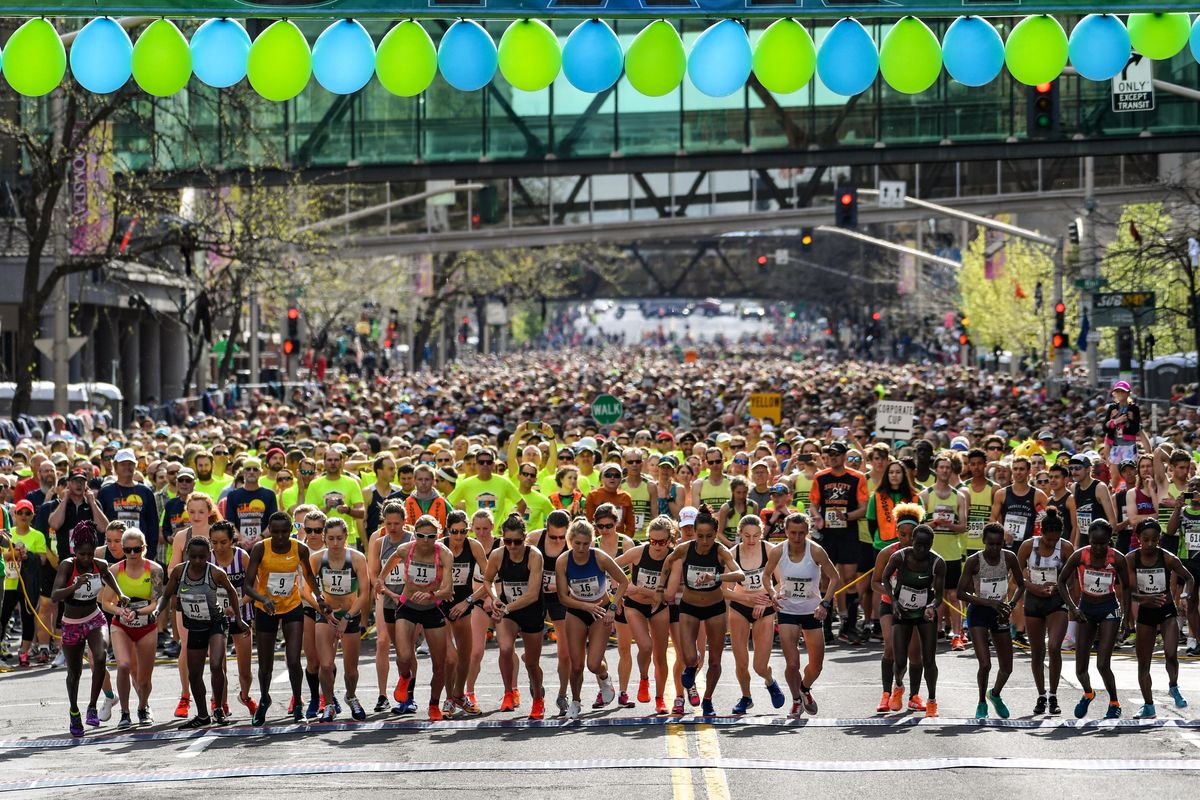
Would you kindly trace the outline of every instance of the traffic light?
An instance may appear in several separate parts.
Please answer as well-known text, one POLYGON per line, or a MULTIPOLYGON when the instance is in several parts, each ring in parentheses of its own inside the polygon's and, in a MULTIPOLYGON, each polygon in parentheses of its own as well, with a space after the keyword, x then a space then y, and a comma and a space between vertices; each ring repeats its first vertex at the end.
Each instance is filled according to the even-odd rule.
POLYGON ((875 311, 872 315, 872 320, 877 322, 881 320, 882 315, 880 311, 875 311))
POLYGON ((1052 81, 1027 88, 1027 137, 1031 139, 1044 139, 1056 137, 1060 131, 1059 94, 1057 81, 1052 81))
POLYGON ((837 227, 853 229, 857 227, 858 219, 858 197, 856 188, 845 188, 838 190, 835 199, 835 223, 837 227))
POLYGON ((959 335, 958 340, 960 345, 965 347, 970 345, 970 339, 969 334, 964 331, 964 332, 959 335))
POLYGON ((473 220, 473 224, 496 224, 499 220, 500 212, 498 190, 495 185, 485 185, 479 192, 478 197, 479 209, 473 220))
POLYGON ((1065 313, 1066 307, 1064 302, 1060 300, 1054 306, 1055 317, 1052 341, 1054 349, 1063 349, 1069 347, 1069 341, 1066 334, 1065 325, 1065 313))
POLYGON ((300 336, 299 332, 300 310, 293 304, 289 304, 286 314, 286 336, 283 343, 283 349, 285 354, 290 355, 296 353, 300 347, 300 336))
POLYGON ((759 255, 756 259, 756 263, 761 270, 765 271, 768 265, 769 260, 767 255, 763 255, 759 255))
POLYGON ((814 242, 813 232, 812 228, 801 228, 800 241, 802 251, 807 251, 811 250, 814 242))
POLYGON ((1080 218, 1076 218, 1068 225, 1068 235, 1070 243, 1076 245, 1080 244, 1081 240, 1083 223, 1080 218))

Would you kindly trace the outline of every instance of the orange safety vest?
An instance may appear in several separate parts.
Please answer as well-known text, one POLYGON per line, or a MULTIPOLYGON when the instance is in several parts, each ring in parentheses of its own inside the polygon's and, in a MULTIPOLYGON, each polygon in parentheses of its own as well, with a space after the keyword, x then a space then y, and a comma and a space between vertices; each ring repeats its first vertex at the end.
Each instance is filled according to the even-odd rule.
POLYGON ((446 519, 450 509, 444 498, 440 495, 436 496, 432 502, 427 512, 421 510, 421 506, 412 494, 405 500, 406 520, 409 527, 413 526, 422 515, 427 514, 434 517, 443 531, 446 526, 446 519))
POLYGON ((892 499, 890 492, 883 490, 877 490, 875 496, 876 521, 878 529, 879 540, 886 543, 897 540, 896 522, 893 510, 898 503, 892 499))
POLYGON ((549 498, 552 505, 556 510, 565 510, 572 505, 579 503, 583 496, 579 490, 574 490, 572 497, 572 503, 566 506, 563 505, 561 499, 561 493, 555 491, 549 498))

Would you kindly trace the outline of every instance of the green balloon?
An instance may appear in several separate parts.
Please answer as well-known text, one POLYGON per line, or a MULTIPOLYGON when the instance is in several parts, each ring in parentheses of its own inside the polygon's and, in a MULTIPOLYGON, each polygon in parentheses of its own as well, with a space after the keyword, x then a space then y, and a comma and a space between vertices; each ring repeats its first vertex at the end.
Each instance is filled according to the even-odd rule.
POLYGON ((1025 17, 1011 30, 1005 45, 1005 63, 1013 78, 1023 84, 1033 86, 1051 81, 1059 77, 1066 65, 1068 56, 1068 38, 1060 23, 1053 17, 1046 15, 1025 17))
POLYGON ((289 20, 278 20, 261 33, 251 46, 248 59, 247 72, 250 83, 256 92, 268 100, 285 101, 298 95, 306 86, 311 75, 311 52, 308 44, 300 30, 289 20))
POLYGON ((654 97, 665 95, 680 85, 686 70, 686 55, 679 34, 671 24, 664 20, 656 20, 646 27, 635 37, 626 54, 625 63, 626 74, 633 88, 644 95, 654 97))
POLYGON ((515 20, 505 31, 498 46, 498 60, 499 68, 504 77, 513 87, 525 91, 537 91, 547 87, 557 78, 561 68, 561 52, 556 34, 543 22, 535 19, 515 20))
POLYGON ((46 19, 35 18, 27 21, 12 34, 5 49, 4 58, 4 74, 13 90, 24 96, 36 97, 46 95, 60 84, 66 72, 67 60, 66 52, 58 33, 46 19))
POLYGON ((438 70, 436 49, 427 31, 416 20, 405 20, 392 28, 383 38, 376 51, 376 74, 382 86, 389 92, 398 96, 407 97, 418 95, 430 86, 438 70))
POLYGON ((880 72, 891 87, 904 94, 918 94, 930 88, 938 78, 942 65, 941 48, 936 36, 921 20, 911 16, 900 19, 886 35, 880 48, 880 72))
POLYGON ((754 48, 752 65, 753 71, 761 84, 769 91, 780 94, 787 94, 797 91, 809 82, 814 74, 816 62, 816 50, 811 36, 805 27, 794 19, 782 18, 771 24, 763 33, 754 48))
POLYGON ((1130 14, 1128 18, 1128 29, 1133 50, 1153 60, 1166 60, 1176 55, 1188 44, 1191 26, 1189 15, 1183 11, 1178 13, 1140 13, 1130 14))
POLYGON ((148 94, 160 97, 170 96, 182 90, 190 79, 192 66, 190 49, 187 41, 177 27, 170 20, 160 19, 151 24, 138 38, 133 48, 132 61, 132 73, 137 84, 148 94))

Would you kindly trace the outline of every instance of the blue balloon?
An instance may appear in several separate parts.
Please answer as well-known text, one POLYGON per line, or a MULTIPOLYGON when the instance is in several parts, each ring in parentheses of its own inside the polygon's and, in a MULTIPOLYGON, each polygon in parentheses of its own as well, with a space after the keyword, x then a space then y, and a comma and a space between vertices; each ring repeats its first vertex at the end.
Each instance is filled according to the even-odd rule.
POLYGON ((1192 27, 1189 41, 1191 54, 1200 63, 1200 17, 1197 17, 1192 27))
POLYGON ((204 83, 215 88, 225 88, 235 85, 246 76, 251 39, 241 24, 231 18, 210 19, 200 26, 192 37, 190 45, 194 75, 204 83))
POLYGON ((370 35, 360 23, 346 18, 333 23, 317 38, 312 50, 312 68, 314 77, 321 86, 334 94, 351 94, 363 88, 369 81, 375 70, 375 47, 370 35))
POLYGON ((951 77, 966 86, 979 87, 991 82, 1000 72, 1004 65, 1004 44, 998 32, 988 21, 980 17, 964 16, 955 20, 947 30, 942 43, 944 68, 951 77))
POLYGON ((1071 64, 1083 78, 1095 81, 1102 81, 1110 79, 1121 72, 1128 62, 1131 52, 1130 35, 1124 23, 1116 16, 1108 14, 1090 14, 1082 19, 1071 32, 1068 51, 1071 64))
POLYGON ((859 94, 869 88, 878 74, 879 58, 877 47, 867 31, 856 19, 844 18, 835 23, 823 40, 817 55, 817 73, 822 83, 836 94, 849 97, 859 94))
POLYGON ((92 93, 105 94, 117 91, 131 78, 133 46, 127 32, 117 21, 110 17, 99 17, 91 21, 80 30, 71 46, 69 59, 72 74, 78 84, 92 93))
POLYGON ((725 97, 742 88, 749 76, 752 64, 752 53, 746 32, 742 25, 732 20, 722 20, 705 30, 696 40, 688 57, 687 71, 692 82, 701 93, 711 97, 725 97))
POLYGON ((596 93, 603 91, 614 85, 621 75, 624 56, 619 39, 610 27, 602 20, 595 19, 582 22, 569 34, 562 51, 562 67, 564 75, 573 86, 583 92, 596 93))
POLYGON ((496 72, 498 59, 495 43, 484 28, 472 20, 459 20, 450 26, 441 39, 438 50, 438 65, 443 76, 450 85, 462 91, 475 91, 488 84, 496 72))

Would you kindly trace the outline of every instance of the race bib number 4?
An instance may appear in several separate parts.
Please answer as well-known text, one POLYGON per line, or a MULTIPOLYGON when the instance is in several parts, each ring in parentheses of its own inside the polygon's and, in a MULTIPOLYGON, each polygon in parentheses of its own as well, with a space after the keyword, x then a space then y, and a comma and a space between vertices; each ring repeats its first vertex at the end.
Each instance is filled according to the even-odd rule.
POLYGON ((290 595, 295 587, 297 575, 295 572, 285 573, 279 573, 273 572, 268 575, 267 591, 270 595, 278 597, 290 595))
POLYGON ((1084 576, 1083 591, 1094 596, 1101 596, 1111 593, 1114 577, 1111 572, 1101 570, 1085 569, 1084 576))

